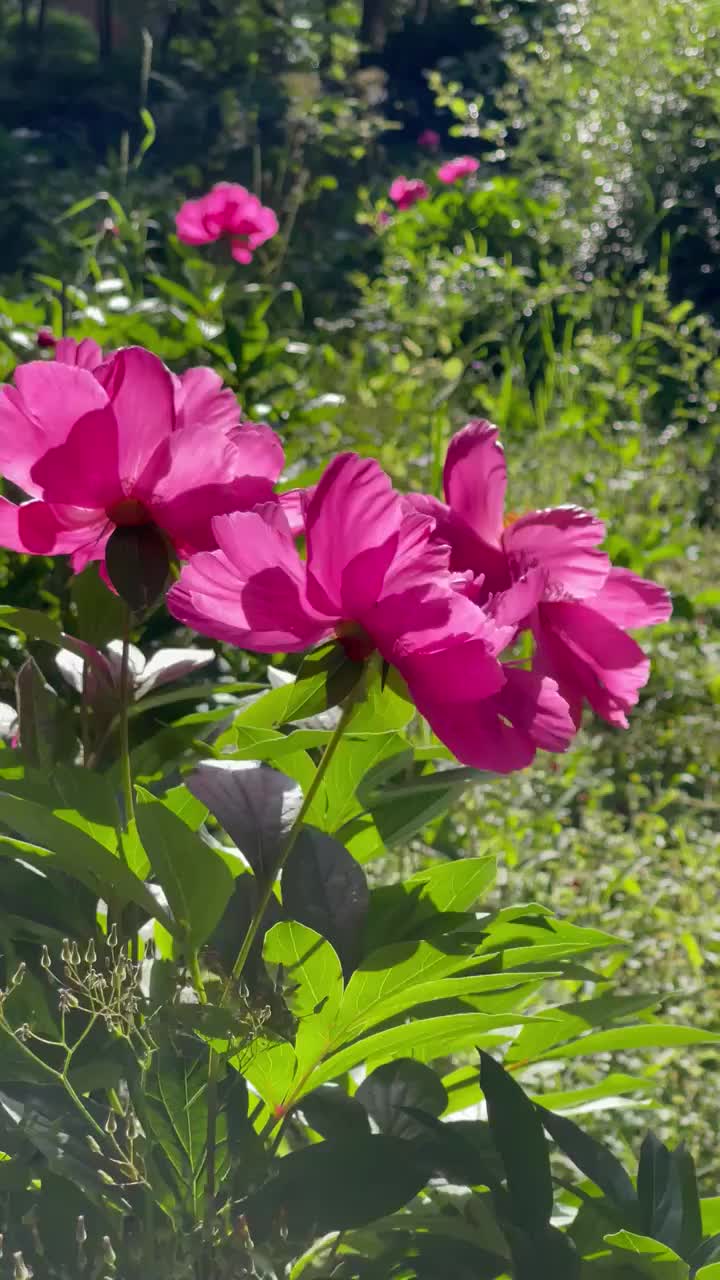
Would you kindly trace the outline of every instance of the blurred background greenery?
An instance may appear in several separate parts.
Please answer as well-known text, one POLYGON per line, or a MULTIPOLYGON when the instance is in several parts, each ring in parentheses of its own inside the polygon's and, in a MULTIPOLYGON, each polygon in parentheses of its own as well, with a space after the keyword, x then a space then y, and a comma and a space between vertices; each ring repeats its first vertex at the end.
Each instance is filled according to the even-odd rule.
MULTIPOLYGON (((621 989, 655 990, 671 1018, 719 1029, 718 703, 720 699, 720 586, 716 571, 720 508, 720 220, 720 17, 716 0, 572 0, 211 0, 3 0, 0 4, 0 377, 36 355, 39 328, 97 338, 107 348, 141 342, 174 366, 210 361, 238 392, 249 416, 272 421, 287 446, 288 480, 306 482, 339 445, 373 454, 407 487, 438 486, 446 440, 470 416, 488 416, 501 426, 510 461, 513 510, 573 500, 606 518, 613 559, 666 584, 674 593, 675 618, 650 638, 654 675, 627 735, 590 723, 571 753, 509 779, 490 778, 463 807, 381 868, 384 877, 402 876, 431 850, 449 858, 487 850, 499 853, 507 901, 536 900, 583 924, 601 922, 625 942, 608 969, 621 989), (181 200, 221 180, 244 182, 278 212, 282 229, 246 269, 175 240, 173 215, 181 200), (433 176, 438 160, 416 143, 428 127, 441 133, 440 158, 469 153, 481 161, 475 177, 444 188, 433 176), (386 188, 399 172, 429 181, 432 196, 403 213, 392 211, 386 188)), ((716 1185, 717 1052, 646 1062, 616 1055, 619 1068, 657 1076, 655 1129, 696 1148, 706 1191, 716 1185)), ((68 589, 63 567, 0 554, 0 602, 56 609, 68 589)), ((9 696, 18 655, 5 639, 1 696, 9 696)), ((648 1119, 630 1105, 616 1121, 618 1141, 648 1119)))

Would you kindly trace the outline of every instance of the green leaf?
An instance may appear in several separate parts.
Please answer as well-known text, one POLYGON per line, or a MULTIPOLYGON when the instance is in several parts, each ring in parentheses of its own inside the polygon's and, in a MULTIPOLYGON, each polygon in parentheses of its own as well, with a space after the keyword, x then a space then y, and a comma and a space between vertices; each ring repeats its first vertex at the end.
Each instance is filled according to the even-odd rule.
POLYGON ((297 1068, 297 1058, 292 1044, 284 1040, 273 1040, 266 1037, 259 1037, 237 1063, 248 1081, 259 1094, 271 1110, 278 1115, 284 1114, 284 1103, 290 1092, 297 1068))
POLYGON ((337 1085, 327 1084, 305 1096, 302 1101, 301 1110, 309 1126, 323 1137, 342 1139, 349 1135, 370 1133, 370 1124, 366 1110, 360 1102, 347 1094, 343 1088, 337 1085))
POLYGON ((631 1256, 633 1270, 654 1280, 687 1280, 689 1273, 688 1265, 680 1259, 678 1255, 657 1240, 624 1230, 603 1237, 619 1256, 631 1256))
POLYGON ((39 668, 32 657, 28 657, 19 670, 16 680, 16 692, 20 745, 23 757, 28 764, 40 769, 49 770, 57 760, 71 758, 75 755, 76 741, 71 715, 50 685, 46 683, 39 668))
POLYGON ((382 1132, 393 1134, 399 1137, 412 1137, 419 1132, 418 1122, 407 1113, 408 1108, 416 1109, 436 1118, 444 1111, 447 1104, 447 1095, 441 1080, 428 1066, 406 1056, 381 1065, 368 1075, 358 1088, 355 1097, 365 1108, 382 1132))
POLYGON ((637 1196, 642 1213, 643 1227, 647 1234, 672 1248, 678 1248, 682 1231, 683 1211, 683 1189, 679 1167, 673 1159, 673 1153, 652 1133, 648 1133, 641 1146, 637 1179, 637 1196))
POLYGON ((298 1020, 295 1048, 299 1072, 305 1072, 322 1057, 330 1041, 343 993, 342 972, 339 959, 331 945, 315 931, 298 922, 278 923, 266 934, 262 957, 266 963, 281 966, 286 987, 285 999, 291 1012, 298 1020))
POLYGON ((646 1024, 620 1027, 590 1034, 572 1042, 549 1050, 542 1054, 543 1059, 564 1059, 606 1052, 622 1052, 640 1048, 672 1047, 720 1042, 720 1034, 707 1030, 678 1025, 651 1022, 646 1024))
POLYGON ((328 1057, 314 1072, 309 1083, 311 1088, 337 1078, 361 1062, 373 1066, 403 1053, 411 1053, 419 1061, 428 1061, 470 1048, 473 1044, 484 1041, 494 1044, 511 1038, 513 1028, 522 1018, 519 1014, 493 1015, 474 1013, 465 1013, 426 1018, 388 1028, 360 1039, 328 1057))
POLYGON ((481 1051, 480 1083, 485 1096, 491 1133, 504 1167, 513 1220, 531 1234, 541 1235, 549 1224, 553 1208, 553 1191, 549 1155, 541 1121, 535 1106, 508 1073, 487 1054, 481 1051))
POLYGON ((199 765, 188 779, 187 785, 192 794, 207 807, 245 857, 258 878, 263 881, 274 877, 280 854, 302 804, 303 797, 300 787, 282 772, 251 761, 206 761, 199 765))
POLYGON ((366 738, 343 737, 324 776, 326 808, 322 823, 323 828, 329 832, 335 832, 361 810, 362 806, 355 793, 362 779, 373 766, 389 757, 394 757, 406 749, 406 741, 395 732, 385 733, 376 733, 366 738))
POLYGON ((92 563, 80 574, 73 577, 70 586, 70 594, 74 605, 77 622, 77 634, 81 639, 99 649, 109 642, 122 634, 125 610, 121 599, 112 592, 99 576, 97 563, 92 563))
POLYGON ((233 878, 221 856, 213 850, 170 809, 139 788, 140 803, 136 813, 138 831, 151 865, 164 891, 176 922, 192 948, 196 948, 207 939, 220 919, 233 890, 233 878))
POLYGON ((468 786, 478 782, 482 776, 476 770, 458 767, 420 776, 406 782, 386 786, 376 790, 363 785, 361 798, 370 811, 385 844, 407 841, 411 836, 453 805, 468 786))
POLYGON ((0 791, 0 820, 19 833, 21 841, 0 835, 1 853, 15 850, 31 861, 49 858, 59 867, 87 886, 98 898, 111 899, 124 903, 135 902, 172 932, 174 928, 173 922, 157 903, 144 883, 102 845, 76 826, 64 821, 40 805, 0 791))
POLYGON ((362 939, 369 903, 369 889, 363 871, 343 846, 331 837, 306 825, 297 839, 282 874, 282 898, 284 908, 291 917, 315 930, 330 942, 341 960, 344 973, 349 974, 358 962, 362 951, 362 939))
POLYGON ((0 627, 22 633, 30 639, 38 639, 59 647, 64 643, 60 626, 46 614, 39 611, 4 605, 0 605, 0 627))
POLYGON ((272 1178, 242 1205, 253 1237, 258 1240, 267 1239, 280 1215, 285 1220, 290 1238, 356 1228, 401 1208, 423 1188, 431 1169, 414 1144, 388 1135, 356 1134, 339 1140, 322 1142, 291 1153, 276 1163, 272 1178))
POLYGON ((235 724, 274 728, 279 725, 315 715, 337 705, 352 691, 363 674, 363 667, 349 660, 341 645, 333 643, 323 646, 305 658, 296 679, 291 683, 271 690, 253 702, 236 716, 235 724))
POLYGON ((617 1157, 603 1144, 582 1130, 569 1118, 557 1115, 541 1107, 537 1107, 543 1126, 577 1168, 583 1173, 621 1210, 629 1214, 632 1222, 636 1217, 638 1202, 632 1181, 617 1157))

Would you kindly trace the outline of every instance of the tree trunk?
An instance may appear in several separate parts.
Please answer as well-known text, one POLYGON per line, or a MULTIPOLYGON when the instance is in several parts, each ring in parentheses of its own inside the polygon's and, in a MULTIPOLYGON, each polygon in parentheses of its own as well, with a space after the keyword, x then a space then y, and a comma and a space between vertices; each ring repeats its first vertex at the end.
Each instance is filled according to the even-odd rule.
POLYGON ((378 52, 383 49, 386 40, 389 16, 390 0, 363 0, 363 7, 361 27, 361 40, 373 50, 378 52))
POLYGON ((111 56, 113 43, 112 34, 112 0, 96 0, 97 27, 99 42, 99 51, 100 59, 104 61, 111 56))

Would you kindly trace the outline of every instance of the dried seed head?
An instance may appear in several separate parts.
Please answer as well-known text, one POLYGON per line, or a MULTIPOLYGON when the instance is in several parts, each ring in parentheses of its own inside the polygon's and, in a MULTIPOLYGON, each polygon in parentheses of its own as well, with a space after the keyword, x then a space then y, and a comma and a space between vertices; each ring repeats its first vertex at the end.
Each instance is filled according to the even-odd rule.
POLYGON ((87 1240, 87 1233, 84 1215, 79 1215, 76 1220, 75 1239, 78 1244, 83 1245, 87 1240))
POLYGON ((71 947, 69 938, 64 938, 62 944, 61 953, 61 957, 64 964, 71 964, 71 947))
POLYGON ((117 926, 114 922, 109 932, 107 939, 107 944, 111 949, 117 947, 118 941, 118 935, 117 926))
POLYGON ((42 968, 47 971, 51 970, 52 963, 49 951, 47 946, 43 944, 40 963, 42 968))
POLYGON ((94 942, 91 938, 85 950, 85 961, 89 964, 94 964, 96 960, 96 950, 94 942))
POLYGON ((117 1119, 114 1111, 110 1109, 105 1124, 105 1131, 109 1134, 114 1134, 117 1130, 117 1119))
POLYGON ((11 987, 14 988, 18 986, 22 981, 26 971, 26 966, 25 962, 21 962, 13 975, 11 982, 11 987))
POLYGON ((73 940, 71 947, 70 956, 71 954, 71 962, 73 966, 78 966, 81 962, 81 954, 77 942, 73 940))

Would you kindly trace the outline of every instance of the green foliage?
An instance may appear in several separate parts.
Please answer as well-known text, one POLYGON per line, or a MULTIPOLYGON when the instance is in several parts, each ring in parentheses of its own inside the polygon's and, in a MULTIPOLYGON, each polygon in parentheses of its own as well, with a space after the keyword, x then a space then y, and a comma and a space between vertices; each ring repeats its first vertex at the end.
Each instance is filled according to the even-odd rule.
POLYGON ((577 500, 607 518, 613 560, 662 580, 675 591, 675 618, 652 640, 653 678, 627 737, 589 726, 569 756, 504 780, 455 766, 388 672, 351 663, 338 643, 277 668, 225 648, 195 652, 156 601, 169 569, 164 547, 111 546, 111 578, 136 612, 127 722, 134 793, 122 767, 124 608, 92 568, 71 581, 65 564, 0 552, 0 650, 9 744, 0 754, 0 1274, 218 1280, 233 1276, 319 1280, 539 1280, 713 1280, 720 1272, 713 1075, 718 1065, 716 885, 718 587, 713 578, 718 520, 720 350, 716 328, 717 28, 711 3, 527 5, 378 6, 388 43, 371 61, 360 51, 373 5, 154 3, 127 25, 148 22, 154 42, 108 50, 87 23, 45 6, 10 6, 0 29, 4 133, 0 133, 0 376, 34 356, 38 328, 151 348, 177 369, 208 363, 240 397, 248 417, 272 419, 287 451, 284 487, 311 483, 338 446, 372 454, 406 487, 438 489, 448 436, 470 416, 491 416, 509 439, 513 509, 577 500), (181 198, 226 178, 245 182, 279 212, 281 233, 240 270, 221 251, 180 244, 171 223, 181 198), (482 166, 468 183, 442 188, 410 141, 423 111, 482 166), (401 168, 430 182, 431 198, 399 213, 383 193, 401 168), (449 60, 440 36, 457 22, 449 60))

